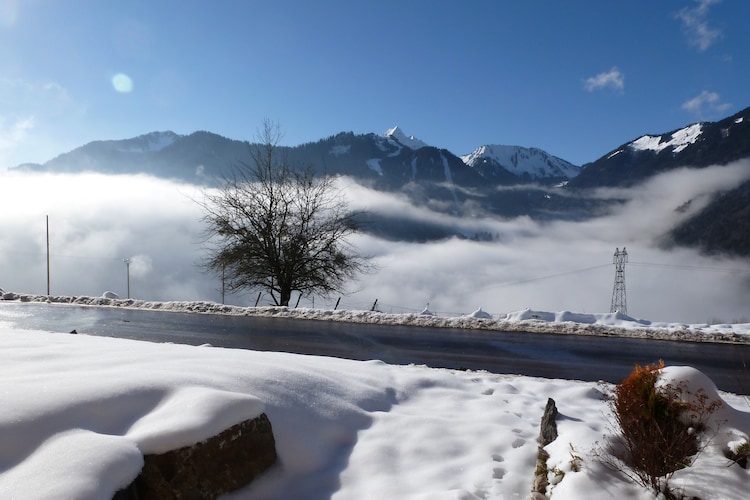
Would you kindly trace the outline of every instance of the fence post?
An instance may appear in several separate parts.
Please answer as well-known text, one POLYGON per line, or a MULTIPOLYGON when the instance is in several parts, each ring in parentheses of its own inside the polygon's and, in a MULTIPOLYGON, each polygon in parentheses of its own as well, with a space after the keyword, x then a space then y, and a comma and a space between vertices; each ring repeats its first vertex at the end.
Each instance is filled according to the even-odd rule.
POLYGON ((302 295, 301 291, 300 293, 297 300, 295 305, 295 309, 297 308, 300 302, 302 295))
POLYGON ((375 311, 377 305, 378 299, 375 299, 375 300, 372 306, 371 310, 372 311, 370 312, 375 311))
POLYGON ((339 297, 335 305, 334 310, 337 310, 338 307, 341 299, 341 297, 339 297))
POLYGON ((259 302, 262 294, 262 292, 259 292, 259 294, 255 302, 255 307, 258 307, 259 302))

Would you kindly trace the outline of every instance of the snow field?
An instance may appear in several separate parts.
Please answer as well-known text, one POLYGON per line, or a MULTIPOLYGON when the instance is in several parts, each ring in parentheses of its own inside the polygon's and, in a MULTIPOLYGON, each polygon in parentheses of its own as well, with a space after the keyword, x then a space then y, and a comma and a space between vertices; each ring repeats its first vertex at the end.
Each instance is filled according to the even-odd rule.
MULTIPOLYGON (((273 426, 280 462, 247 489, 227 496, 231 499, 323 498, 344 499, 495 499, 528 498, 535 468, 539 424, 548 396, 557 401, 559 438, 548 446, 553 499, 579 499, 596 490, 598 498, 651 498, 648 492, 630 483, 623 475, 604 468, 594 456, 598 445, 612 432, 608 406, 602 395, 610 385, 441 369, 288 354, 142 342, 119 339, 0 328, 0 348, 5 355, 0 370, 0 427, 5 442, 0 449, 0 497, 26 499, 60 497, 83 499, 106 499, 133 479, 142 465, 141 452, 157 452, 203 440, 238 422, 266 411, 273 426)), ((672 483, 704 498, 736 498, 745 488, 749 474, 723 457, 722 449, 748 440, 748 407, 744 397, 714 392, 728 402, 715 422, 726 422, 694 466, 677 473, 672 483)), ((667 367, 665 375, 702 387, 711 383, 690 368, 667 367)))

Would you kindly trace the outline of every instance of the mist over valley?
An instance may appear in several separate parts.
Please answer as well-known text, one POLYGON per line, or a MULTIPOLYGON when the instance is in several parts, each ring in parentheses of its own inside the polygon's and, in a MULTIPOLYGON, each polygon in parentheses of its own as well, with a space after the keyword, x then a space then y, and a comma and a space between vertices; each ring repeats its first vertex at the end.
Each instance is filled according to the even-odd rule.
MULTIPOLYGON (((527 308, 601 313, 609 309, 614 271, 612 256, 616 247, 627 247, 631 259, 626 269, 629 315, 655 320, 696 322, 748 320, 745 312, 750 293, 745 240, 749 226, 726 212, 737 200, 731 194, 748 186, 750 170, 747 147, 750 135, 744 111, 716 124, 702 124, 702 130, 725 129, 724 133, 696 135, 683 142, 668 143, 679 131, 651 139, 652 149, 625 144, 600 160, 578 167, 542 151, 516 147, 495 148, 495 156, 481 156, 494 148, 477 148, 474 155, 458 156, 405 135, 397 127, 381 135, 344 133, 313 143, 281 149, 293 165, 312 165, 319 174, 338 175, 337 187, 353 209, 364 211, 360 232, 351 243, 371 260, 377 270, 352 283, 340 307, 369 309, 375 300, 387 312, 418 312, 427 305, 439 313, 468 313, 480 306, 494 314, 527 308), (614 180, 620 171, 634 168, 611 159, 627 155, 633 163, 650 162, 637 179, 614 180), (704 237, 703 227, 715 230, 724 223, 732 230, 720 237, 704 237), (702 157, 702 165, 681 165, 680 154, 691 160, 702 157), (716 165, 706 151, 718 152, 716 165), (699 236, 685 237, 686 227, 699 236)), ((12 215, 0 221, 0 287, 12 291, 42 293, 46 288, 46 237, 45 216, 49 216, 51 288, 53 294, 98 296, 107 289, 126 296, 126 258, 130 260, 131 295, 144 300, 221 300, 221 281, 199 269, 205 246, 199 200, 248 157, 249 144, 202 132, 186 136, 159 132, 124 141, 98 141, 59 156, 42 165, 23 165, 1 173, 0 198, 12 215)), ((337 297, 301 297, 300 306, 333 307, 337 297)), ((258 291, 224 297, 229 304, 254 305, 258 291)))

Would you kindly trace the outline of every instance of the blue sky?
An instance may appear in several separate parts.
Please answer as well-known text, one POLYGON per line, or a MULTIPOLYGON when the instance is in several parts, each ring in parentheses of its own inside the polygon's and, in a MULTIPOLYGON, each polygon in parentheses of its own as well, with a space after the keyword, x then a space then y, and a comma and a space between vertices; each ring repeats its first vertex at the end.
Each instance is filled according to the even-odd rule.
POLYGON ((280 123, 288 146, 313 141, 343 131, 381 133, 395 125, 431 144, 463 155, 486 143, 538 147, 579 165, 586 163, 643 134, 667 132, 696 121, 720 119, 750 105, 750 3, 742 0, 627 1, 443 1, 439 0, 363 1, 196 1, 0 0, 0 169, 24 162, 41 162, 93 140, 129 138, 158 129, 185 134, 204 129, 233 139, 252 140, 264 117, 280 123))

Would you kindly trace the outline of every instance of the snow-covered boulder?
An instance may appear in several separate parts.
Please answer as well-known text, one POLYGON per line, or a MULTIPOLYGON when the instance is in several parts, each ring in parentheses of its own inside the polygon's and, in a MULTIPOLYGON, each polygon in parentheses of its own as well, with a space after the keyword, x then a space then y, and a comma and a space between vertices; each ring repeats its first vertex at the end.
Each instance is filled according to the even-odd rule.
POLYGON ((523 310, 509 313, 507 314, 505 319, 508 321, 519 321, 534 320, 550 322, 554 322, 556 318, 556 314, 551 312, 533 310, 528 308, 523 310))
POLYGON ((435 316, 435 313, 431 312, 428 307, 425 307, 420 313, 420 315, 429 316, 435 316))
POLYGON ((470 314, 469 313, 469 317, 481 319, 490 319, 492 318, 491 314, 490 314, 486 312, 480 307, 479 308, 470 314))
POLYGON ((213 437, 199 443, 160 454, 148 454, 144 456, 144 466, 135 481, 120 493, 120 497, 135 498, 184 498, 188 497, 213 498, 235 491, 245 486, 262 474, 276 462, 277 456, 271 424, 264 412, 260 416, 239 423, 213 437))
MULTIPOLYGON (((656 384, 657 388, 669 387, 678 390, 679 397, 694 408, 707 408, 713 405, 714 411, 707 416, 708 420, 704 423, 708 428, 706 434, 712 436, 709 444, 726 457, 732 457, 736 460, 738 452, 750 444, 750 413, 736 408, 726 402, 713 381, 707 376, 696 368, 688 366, 668 366, 660 370, 656 384)), ((678 471, 676 478, 680 475, 678 471)))
POLYGON ((118 299, 120 298, 118 294, 114 292, 110 291, 105 291, 102 295, 101 297, 103 298, 110 299, 118 299))

